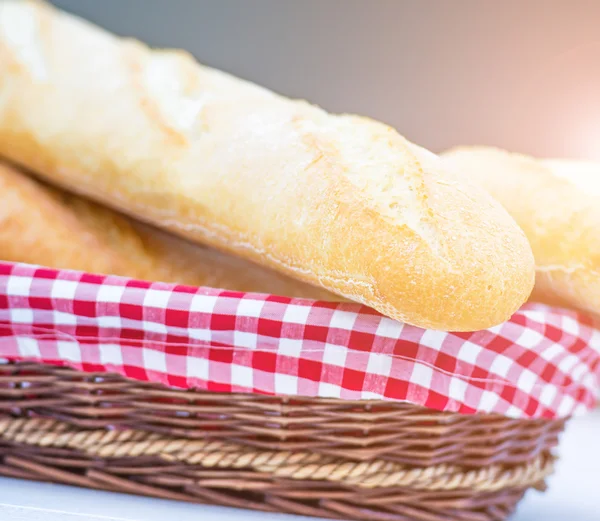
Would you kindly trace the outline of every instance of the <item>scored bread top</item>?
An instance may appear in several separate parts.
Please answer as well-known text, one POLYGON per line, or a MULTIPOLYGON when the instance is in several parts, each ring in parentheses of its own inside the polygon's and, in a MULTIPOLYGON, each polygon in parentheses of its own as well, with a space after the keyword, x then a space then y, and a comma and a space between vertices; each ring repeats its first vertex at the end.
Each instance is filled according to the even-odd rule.
POLYGON ((527 298, 534 282, 533 255, 523 233, 502 207, 482 190, 449 174, 437 156, 412 144, 385 124, 356 116, 333 115, 307 103, 286 99, 265 89, 201 65, 181 51, 153 51, 138 42, 120 39, 83 21, 38 2, 7 1, 0 5, 0 154, 32 169, 49 181, 80 192, 130 214, 198 242, 206 243, 370 306, 395 319, 423 327, 456 331, 486 328, 506 320, 527 298))
POLYGON ((477 182, 501 202, 524 230, 531 244, 536 262, 536 284, 531 299, 545 303, 600 313, 600 241, 597 236, 600 225, 600 163, 562 160, 541 161, 534 158, 489 147, 463 147, 448 151, 443 156, 446 163, 471 180, 477 182))

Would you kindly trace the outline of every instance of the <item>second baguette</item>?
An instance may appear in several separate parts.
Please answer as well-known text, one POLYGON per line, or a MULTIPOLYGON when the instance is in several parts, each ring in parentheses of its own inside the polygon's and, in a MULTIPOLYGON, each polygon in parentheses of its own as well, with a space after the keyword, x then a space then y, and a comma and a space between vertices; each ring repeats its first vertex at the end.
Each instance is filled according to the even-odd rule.
POLYGON ((283 296, 324 300, 341 300, 334 295, 320 288, 308 285, 243 260, 205 247, 197 246, 124 217, 115 212, 77 196, 45 186, 9 165, 0 162, 0 260, 36 264, 50 267, 124 276, 145 280, 255 292, 271 293, 283 296))
POLYGON ((597 233, 600 228, 600 164, 572 161, 542 161, 524 155, 512 153, 490 147, 474 146, 453 149, 444 154, 444 160, 464 176, 479 183, 503 204, 524 230, 532 246, 536 262, 536 284, 531 298, 536 301, 600 314, 600 240, 597 233))

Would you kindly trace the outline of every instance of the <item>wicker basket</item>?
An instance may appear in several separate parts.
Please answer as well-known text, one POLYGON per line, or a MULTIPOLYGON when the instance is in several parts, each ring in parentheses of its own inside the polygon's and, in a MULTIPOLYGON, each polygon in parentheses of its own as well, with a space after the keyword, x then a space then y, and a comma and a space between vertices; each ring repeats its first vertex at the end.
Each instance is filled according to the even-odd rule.
POLYGON ((553 451, 566 418, 592 407, 597 391, 600 368, 600 334, 592 321, 575 313, 527 304, 508 321, 490 330, 468 333, 428 331, 393 321, 357 304, 317 302, 207 288, 193 288, 0 262, 0 356, 13 362, 0 365, 0 474, 187 501, 331 518, 389 521, 499 521, 507 518, 528 488, 541 489, 554 464, 553 451))
POLYGON ((543 488, 545 478, 551 473, 558 436, 565 420, 528 419, 516 420, 497 415, 463 415, 434 411, 404 403, 313 398, 280 398, 258 395, 179 391, 103 373, 88 373, 36 363, 0 364, 0 471, 3 475, 201 503, 314 516, 362 520, 479 521, 506 519, 528 488, 543 488))

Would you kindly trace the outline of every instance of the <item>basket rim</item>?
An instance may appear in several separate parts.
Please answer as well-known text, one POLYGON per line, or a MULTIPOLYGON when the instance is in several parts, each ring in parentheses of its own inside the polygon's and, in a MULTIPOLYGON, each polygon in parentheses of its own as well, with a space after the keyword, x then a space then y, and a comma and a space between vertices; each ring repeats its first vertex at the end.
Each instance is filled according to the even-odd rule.
POLYGON ((114 375, 95 375, 45 364, 19 363, 0 366, 0 474, 10 476, 181 500, 333 518, 398 521, 408 518, 423 521, 465 520, 502 521, 528 488, 544 489, 544 479, 552 470, 554 451, 565 421, 546 419, 511 419, 495 414, 464 415, 431 410, 409 404, 384 401, 348 401, 325 398, 289 398, 171 389, 114 375))

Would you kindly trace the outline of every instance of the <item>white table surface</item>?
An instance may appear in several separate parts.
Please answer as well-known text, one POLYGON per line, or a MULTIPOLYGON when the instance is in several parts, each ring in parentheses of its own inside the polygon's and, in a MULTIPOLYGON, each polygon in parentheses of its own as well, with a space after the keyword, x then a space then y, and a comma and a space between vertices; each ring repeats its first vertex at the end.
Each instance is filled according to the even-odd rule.
MULTIPOLYGON (((173 519, 180 521, 196 521, 209 518, 213 521, 280 521, 310 519, 304 518, 198 505, 75 488, 60 485, 42 484, 12 479, 0 478, 0 521, 87 521, 116 519, 130 521, 163 521, 173 519)), ((556 473, 549 481, 550 489, 543 494, 532 491, 524 499, 512 521, 600 521, 600 410, 590 415, 574 420, 569 425, 561 443, 560 452, 561 456, 556 473)))

